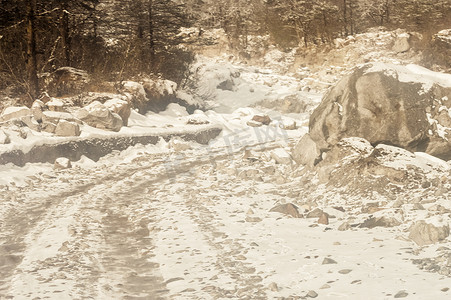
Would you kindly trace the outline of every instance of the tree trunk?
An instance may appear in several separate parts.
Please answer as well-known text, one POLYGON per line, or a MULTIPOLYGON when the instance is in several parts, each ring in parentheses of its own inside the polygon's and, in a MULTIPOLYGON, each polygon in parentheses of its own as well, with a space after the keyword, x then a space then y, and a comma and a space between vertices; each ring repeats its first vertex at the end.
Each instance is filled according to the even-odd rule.
POLYGON ((155 58, 156 54, 155 47, 155 38, 154 34, 155 30, 154 25, 154 19, 153 4, 153 0, 149 0, 148 9, 148 15, 149 37, 149 45, 150 63, 150 67, 151 71, 155 70, 156 63, 155 58))
POLYGON ((350 24, 351 35, 354 35, 355 31, 355 26, 353 10, 354 10, 354 5, 353 1, 355 0, 351 0, 350 6, 349 8, 350 24))
POLYGON ((348 36, 348 32, 347 15, 347 0, 343 0, 343 14, 344 28, 344 32, 346 38, 348 36))
POLYGON ((70 54, 71 50, 69 32, 70 28, 69 27, 69 21, 68 2, 69 1, 65 0, 61 2, 61 15, 60 19, 61 19, 60 33, 62 41, 63 52, 64 64, 66 66, 70 66, 71 64, 71 58, 70 54))
POLYGON ((39 85, 37 73, 37 64, 36 29, 36 0, 29 0, 28 3, 27 28, 27 76, 29 88, 29 94, 33 102, 38 96, 39 94, 39 85))

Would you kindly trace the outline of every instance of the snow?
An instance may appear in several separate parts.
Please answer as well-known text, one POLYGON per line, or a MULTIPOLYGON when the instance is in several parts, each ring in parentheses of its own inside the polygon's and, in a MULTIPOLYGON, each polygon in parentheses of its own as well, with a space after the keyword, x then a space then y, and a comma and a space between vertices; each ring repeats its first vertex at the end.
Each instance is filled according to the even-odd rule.
POLYGON ((186 109, 180 105, 176 103, 170 103, 166 109, 166 110, 160 113, 160 115, 164 116, 175 117, 185 117, 189 115, 186 109))
POLYGON ((317 93, 300 92, 300 81, 294 77, 277 73, 270 69, 251 67, 236 63, 229 62, 225 57, 221 57, 213 59, 199 56, 198 61, 193 67, 195 71, 195 78, 198 78, 198 95, 208 99, 206 101, 208 107, 220 113, 230 113, 239 108, 255 105, 264 100, 273 100, 282 99, 287 96, 292 95, 299 95, 300 98, 306 98, 311 100, 311 102, 319 102, 321 95, 317 93), (221 83, 228 80, 233 83, 232 90, 226 90, 218 88, 221 83))
MULTIPOLYGON (((164 112, 142 115, 132 109, 128 124, 117 133, 82 125, 82 137, 64 138, 30 131, 26 140, 12 133, 10 145, 0 145, 1 152, 21 149, 25 152, 35 145, 98 137, 197 132, 201 129, 221 127, 223 132, 206 146, 174 138, 168 142, 162 139, 155 145, 136 145, 124 151, 107 155, 96 162, 83 157, 68 170, 53 170, 53 164, 26 164, 23 168, 8 164, 0 167, 0 187, 5 191, 13 190, 22 197, 16 204, 4 194, 0 208, 0 217, 4 219, 14 206, 20 206, 20 210, 32 209, 44 199, 48 200, 50 209, 37 219, 32 231, 25 233, 23 259, 13 275, 11 291, 19 298, 27 294, 60 299, 76 297, 70 293, 86 276, 83 267, 99 275, 92 296, 111 300, 127 281, 125 276, 134 276, 131 268, 141 259, 158 264, 157 273, 166 283, 169 299, 215 299, 211 291, 229 291, 221 298, 253 298, 272 299, 295 296, 304 297, 309 290, 317 291, 319 299, 390 299, 400 290, 407 290, 410 298, 448 299, 451 294, 440 289, 451 286, 451 278, 417 269, 410 261, 420 256, 413 254, 414 244, 406 238, 408 227, 414 220, 427 218, 427 223, 449 224, 446 213, 427 217, 429 206, 425 202, 426 210, 412 211, 408 202, 399 209, 391 209, 392 201, 375 191, 366 197, 351 195, 338 188, 329 190, 315 178, 305 183, 291 163, 290 149, 307 131, 309 113, 282 113, 278 110, 259 107, 258 103, 264 99, 275 100, 291 95, 305 98, 312 107, 319 103, 323 91, 301 92, 306 82, 329 85, 329 81, 314 77, 300 81, 297 77, 277 72, 273 68, 284 69, 292 54, 273 50, 264 57, 268 67, 248 66, 228 60, 225 56, 212 59, 198 57, 199 93, 206 97, 211 109, 191 115, 180 104, 170 104, 164 112), (117 216, 127 221, 118 228, 107 228, 108 237, 124 233, 123 239, 114 241, 116 247, 136 242, 134 234, 144 224, 149 232, 145 239, 150 240, 152 245, 137 252, 118 252, 121 257, 112 257, 106 252, 105 237, 99 234, 106 225, 100 222, 109 216, 117 216), (374 216, 391 216, 406 222, 397 228, 352 229, 338 232, 337 228, 344 220, 353 220, 353 225, 370 215, 360 213, 363 203, 384 202, 384 210, 374 212, 374 216), (296 219, 268 212, 275 204, 295 202, 311 209, 315 204, 331 216, 329 226, 318 225, 314 219, 296 219), (40 278, 50 278, 58 271, 53 262, 61 263, 71 254, 77 267, 66 267, 67 279, 41 282, 40 278), (251 127, 246 124, 254 115, 269 115, 272 121, 269 125, 251 127), (128 255, 133 258, 133 263, 108 267, 118 273, 107 274, 103 265, 109 261, 119 261, 128 255), (262 176, 259 181, 239 176, 253 170, 262 176), (233 82, 232 90, 219 89, 218 85, 225 80, 233 82), (337 264, 323 265, 322 260, 327 257, 337 260, 337 264), (201 122, 210 121, 210 125, 186 125, 189 120, 201 122), (309 194, 301 188, 316 184, 316 189, 309 194), (265 168, 274 168, 274 176, 264 173, 265 168), (273 283, 277 284, 278 292, 267 289, 273 283), (63 291, 55 296, 47 293, 54 290, 63 291), (348 274, 339 273, 344 269, 353 270, 348 274), (293 130, 284 130, 294 124, 298 127, 293 130), (257 293, 247 295, 245 288, 257 293), (345 207, 343 212, 332 207, 345 207), (67 253, 60 248, 67 244, 67 253), (247 221, 248 216, 259 222, 247 221), (276 182, 280 178, 287 181, 276 182)), ((382 165, 399 170, 407 170, 414 166, 426 172, 426 179, 440 178, 451 171, 451 164, 421 152, 412 153, 389 145, 379 145, 375 148, 383 154, 382 165)), ((374 63, 371 71, 388 71, 402 82, 422 82, 427 90, 433 81, 451 87, 450 75, 439 74, 414 65, 407 65, 374 63)), ((347 138, 342 143, 367 156, 373 148, 369 143, 359 138, 347 138)), ((432 195, 426 190, 415 190, 420 198, 438 197, 437 204, 450 209, 448 192, 442 197, 432 195)), ((184 91, 177 91, 177 96, 188 103, 201 103, 202 98, 184 91)), ((145 96, 143 84, 125 81, 124 86, 145 96)), ((157 85, 161 92, 174 93, 177 89, 168 81, 157 85)), ((368 33, 375 36, 374 43, 384 43, 388 33, 368 33)), ((433 245, 420 255, 433 256, 437 247, 433 245)), ((362 37, 338 41, 344 43, 359 43, 362 37)), ((61 113, 50 112, 55 117, 62 117, 61 113)))
POLYGON ((451 170, 450 166, 444 161, 438 158, 432 156, 426 153, 418 152, 413 153, 398 147, 380 144, 374 148, 383 152, 384 158, 382 164, 386 166, 391 167, 395 169, 400 169, 407 170, 408 168, 413 166, 423 170, 433 176, 437 173, 446 172, 451 170))
POLYGON ((451 74, 440 73, 432 71, 420 66, 412 64, 409 64, 405 66, 386 63, 376 62, 378 63, 371 63, 372 66, 365 73, 380 72, 384 72, 386 75, 391 76, 397 79, 401 82, 412 83, 421 83, 423 86, 423 91, 426 92, 430 90, 434 84, 437 84, 447 88, 451 87, 451 74))

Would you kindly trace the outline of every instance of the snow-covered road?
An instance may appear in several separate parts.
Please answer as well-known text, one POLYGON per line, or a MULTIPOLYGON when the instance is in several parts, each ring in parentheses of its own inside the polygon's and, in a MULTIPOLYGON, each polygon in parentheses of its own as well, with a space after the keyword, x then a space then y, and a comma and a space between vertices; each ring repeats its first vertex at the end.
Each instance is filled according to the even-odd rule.
POLYGON ((226 148, 209 149, 208 155, 198 155, 206 150, 205 146, 181 152, 154 153, 143 148, 132 155, 114 154, 91 166, 29 176, 26 186, 11 186, 1 193, 5 196, 1 204, 0 229, 0 299, 274 299, 284 297, 295 299, 318 295, 318 299, 389 299, 399 292, 407 291, 409 299, 447 299, 450 295, 446 288, 451 287, 451 278, 419 270, 409 259, 415 258, 412 242, 401 239, 399 229, 382 228, 336 231, 342 217, 338 210, 328 226, 316 224, 316 220, 292 218, 268 211, 277 203, 302 202, 303 183, 289 165, 276 164, 269 157, 270 149, 281 148, 280 142, 270 142, 248 151, 238 149, 232 153, 226 148), (324 258, 332 258, 336 263, 324 264, 324 258))

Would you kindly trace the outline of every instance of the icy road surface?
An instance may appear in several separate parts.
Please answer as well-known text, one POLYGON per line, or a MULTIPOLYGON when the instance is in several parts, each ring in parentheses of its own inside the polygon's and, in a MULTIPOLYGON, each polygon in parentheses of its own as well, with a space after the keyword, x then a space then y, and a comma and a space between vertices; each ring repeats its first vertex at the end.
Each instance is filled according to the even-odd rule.
POLYGON ((268 211, 277 203, 302 201, 303 194, 299 194, 301 183, 294 175, 291 166, 277 164, 268 158, 271 149, 280 148, 280 141, 254 147, 252 152, 241 150, 231 153, 226 149, 207 149, 202 146, 182 152, 154 153, 143 150, 128 157, 124 153, 112 155, 96 164, 62 171, 44 172, 27 178, 27 184, 23 187, 11 185, 1 192, 0 214, 0 299, 276 299, 280 298, 301 299, 308 294, 319 299, 392 299, 397 293, 405 291, 408 299, 450 299, 451 278, 420 270, 411 263, 413 242, 397 239, 399 232, 390 228, 338 231, 339 216, 328 225, 315 225, 316 220, 292 218, 268 211), (325 258, 332 258, 337 264, 322 264, 325 258))

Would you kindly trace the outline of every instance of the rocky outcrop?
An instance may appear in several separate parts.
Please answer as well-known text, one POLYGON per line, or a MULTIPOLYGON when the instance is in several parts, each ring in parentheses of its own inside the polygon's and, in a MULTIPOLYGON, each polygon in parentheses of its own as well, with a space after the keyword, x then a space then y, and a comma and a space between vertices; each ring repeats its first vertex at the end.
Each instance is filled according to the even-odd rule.
POLYGON ((315 110, 311 116, 309 125, 310 137, 315 143, 321 152, 327 152, 342 139, 348 137, 362 137, 374 145, 381 143, 393 145, 412 151, 423 151, 444 159, 451 159, 451 144, 448 140, 451 135, 451 129, 440 123, 442 111, 451 108, 451 75, 433 72, 415 65, 403 66, 379 63, 371 63, 357 69, 350 75, 343 79, 325 95, 321 103, 315 110))
POLYGON ((451 72, 451 29, 445 29, 433 35, 431 43, 431 47, 425 50, 423 56, 423 63, 431 67, 436 67, 438 66, 442 69, 446 70, 447 72, 451 72))

